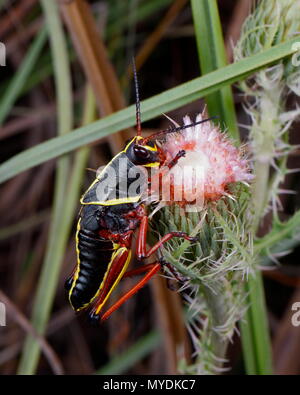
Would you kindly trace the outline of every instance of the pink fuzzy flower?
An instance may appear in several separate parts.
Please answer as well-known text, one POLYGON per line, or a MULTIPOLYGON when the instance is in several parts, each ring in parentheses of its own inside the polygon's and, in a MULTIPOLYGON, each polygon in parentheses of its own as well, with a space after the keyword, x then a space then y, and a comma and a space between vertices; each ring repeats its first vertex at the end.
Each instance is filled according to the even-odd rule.
MULTIPOLYGON (((166 136, 166 141, 162 144, 161 148, 167 158, 166 163, 173 159, 179 151, 184 150, 186 155, 179 159, 178 163, 169 171, 161 170, 160 196, 159 200, 165 204, 169 204, 175 202, 182 206, 189 204, 194 204, 202 206, 207 201, 216 200, 220 198, 224 195, 228 195, 227 190, 228 184, 236 182, 249 182, 253 177, 249 171, 248 161, 244 159, 240 149, 234 146, 227 136, 219 130, 219 128, 209 121, 166 136)), ((188 125, 193 123, 189 116, 184 116, 184 125, 188 125)), ((201 114, 196 117, 196 122, 200 122, 203 118, 201 114)))

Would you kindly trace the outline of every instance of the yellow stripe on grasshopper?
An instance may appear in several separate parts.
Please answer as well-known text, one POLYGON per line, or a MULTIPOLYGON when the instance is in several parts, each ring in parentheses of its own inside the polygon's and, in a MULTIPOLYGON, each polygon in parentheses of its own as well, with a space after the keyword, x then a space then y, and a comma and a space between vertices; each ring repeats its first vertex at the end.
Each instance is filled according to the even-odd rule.
POLYGON ((140 194, 139 196, 129 197, 127 198, 113 199, 105 201, 98 201, 85 203, 81 202, 82 205, 95 205, 110 206, 119 204, 134 203, 139 202, 141 198, 140 194))
POLYGON ((80 229, 81 217, 78 221, 77 225, 76 236, 76 247, 77 261, 77 265, 76 270, 73 277, 73 282, 69 292, 69 300, 72 306, 71 298, 73 291, 74 288, 76 284, 76 282, 79 276, 80 268, 79 250, 78 245, 79 245, 79 241, 78 237, 80 229))

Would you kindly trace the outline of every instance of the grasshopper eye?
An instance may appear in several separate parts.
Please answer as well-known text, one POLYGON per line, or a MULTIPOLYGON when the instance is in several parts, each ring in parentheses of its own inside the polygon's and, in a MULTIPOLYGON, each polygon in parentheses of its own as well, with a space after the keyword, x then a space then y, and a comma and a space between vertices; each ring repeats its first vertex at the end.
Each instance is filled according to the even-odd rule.
POLYGON ((137 159, 142 160, 146 160, 150 158, 150 152, 146 149, 140 145, 135 145, 133 149, 134 151, 134 153, 137 159))

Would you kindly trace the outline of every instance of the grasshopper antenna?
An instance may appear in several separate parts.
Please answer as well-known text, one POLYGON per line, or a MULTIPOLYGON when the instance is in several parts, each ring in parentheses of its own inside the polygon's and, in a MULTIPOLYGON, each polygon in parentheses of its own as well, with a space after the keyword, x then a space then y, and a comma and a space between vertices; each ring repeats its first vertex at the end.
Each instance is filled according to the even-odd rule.
POLYGON ((166 134, 173 133, 183 130, 187 128, 192 127, 196 125, 204 123, 212 120, 218 118, 217 116, 214 116, 209 118, 187 125, 185 125, 177 127, 171 127, 165 130, 160 131, 153 134, 145 138, 144 141, 147 142, 160 136, 162 136, 166 134))
POLYGON ((136 104, 136 126, 137 136, 141 136, 141 116, 140 107, 139 88, 137 74, 135 62, 134 57, 132 57, 132 63, 134 79, 135 88, 136 104))

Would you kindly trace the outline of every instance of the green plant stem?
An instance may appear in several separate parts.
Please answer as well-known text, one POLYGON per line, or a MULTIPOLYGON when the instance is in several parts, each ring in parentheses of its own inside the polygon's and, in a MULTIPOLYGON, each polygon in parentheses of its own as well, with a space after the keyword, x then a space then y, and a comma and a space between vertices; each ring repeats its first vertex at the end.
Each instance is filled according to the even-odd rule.
POLYGON ((254 375, 267 375, 272 374, 272 355, 267 315, 267 311, 265 301, 262 275, 261 271, 256 270, 255 277, 251 276, 245 284, 245 290, 248 294, 249 308, 245 316, 245 321, 241 323, 242 342, 245 366, 247 374, 254 375))
MULTIPOLYGON (((294 53, 293 44, 300 38, 294 38, 288 42, 284 43, 240 61, 222 68, 157 95, 140 103, 143 114, 143 120, 148 120, 164 112, 170 111, 209 94, 227 85, 243 79, 262 68, 271 64, 294 53)), ((54 138, 37 146, 27 150, 17 155, 3 163, 0 167, 0 182, 3 182, 20 173, 32 167, 71 151, 77 148, 90 143, 131 126, 135 125, 135 107, 131 106, 126 108, 89 125, 82 127, 67 135, 54 138)))
MULTIPOLYGON (((255 350, 254 338, 252 337, 253 330, 251 327, 252 319, 251 310, 248 308, 245 313, 243 318, 239 324, 241 332, 241 341, 243 352, 243 357, 245 365, 245 369, 248 375, 255 375, 257 371, 257 367, 256 354, 252 351, 255 350), (247 357, 244 356, 247 354, 247 357)), ((248 287, 247 282, 244 286, 245 293, 247 293, 248 287)))
MULTIPOLYGON (((42 335, 45 331, 47 322, 50 314, 55 292, 65 245, 67 237, 67 222, 62 220, 65 208, 66 187, 69 174, 69 159, 66 155, 58 161, 55 182, 55 186, 53 212, 45 258, 42 269, 33 306, 32 318, 31 322, 37 333, 42 335)), ((41 4, 46 18, 49 34, 53 58, 57 100, 58 124, 58 134, 63 135, 71 131, 73 122, 72 103, 72 92, 69 65, 65 40, 57 3, 45 0, 41 0, 41 4)), ((40 353, 40 346, 30 334, 26 338, 18 370, 18 374, 34 374, 37 366, 40 353)))
MULTIPOLYGON (((268 321, 268 315, 265 301, 263 281, 261 271, 255 268, 254 276, 251 275, 245 285, 245 292, 247 295, 247 302, 249 306, 248 310, 245 316, 245 322, 241 322, 241 333, 244 359, 246 371, 249 374, 257 374, 261 375, 272 374, 272 351, 268 321)), ((262 192, 266 190, 266 184, 262 184, 264 180, 268 184, 268 178, 266 178, 266 173, 261 173, 262 177, 260 181, 262 188, 262 192)), ((259 224, 259 220, 255 215, 254 222, 255 224, 259 224)), ((255 193, 252 198, 255 202, 255 193)), ((255 237, 256 231, 256 227, 253 234, 255 237)), ((269 168, 267 173, 269 175, 269 168)))
MULTIPOLYGON (((254 279, 249 277, 249 282, 245 286, 245 292, 249 294, 249 309, 246 315, 246 319, 248 323, 248 328, 244 328, 246 324, 242 324, 242 342, 244 346, 244 353, 246 360, 246 366, 248 373, 253 374, 255 372, 262 374, 271 372, 271 352, 269 335, 267 321, 267 315, 261 273, 257 271, 254 279)), ((202 73, 204 74, 225 66, 227 62, 217 4, 217 0, 191 0, 198 51, 202 73)), ((225 123, 231 136, 239 141, 239 135, 232 94, 230 86, 226 86, 217 92, 206 97, 209 113, 212 115, 218 114, 225 123)), ((254 220, 253 237, 255 235, 259 222, 265 207, 268 192, 269 168, 269 164, 262 161, 256 162, 256 181, 254 189, 252 203, 256 214, 254 220)), ((222 309, 218 308, 218 297, 214 298, 212 294, 207 299, 210 303, 212 314, 212 318, 216 321, 222 318, 222 309)), ((214 335, 213 342, 214 352, 223 353, 227 346, 214 335)), ((264 127, 268 130, 268 125, 261 125, 264 127)), ((249 260, 251 257, 245 257, 249 260)), ((268 141, 266 143, 268 149, 268 141)))
MULTIPOLYGON (((194 25, 201 71, 203 75, 223 67, 227 65, 227 60, 222 31, 217 2, 216 0, 191 0, 194 25)), ((235 111, 232 91, 230 86, 226 86, 218 91, 205 97, 208 109, 210 115, 219 115, 218 121, 223 127, 223 123, 228 130, 228 134, 239 143, 239 133, 235 111)))
MULTIPOLYGON (((270 161, 274 155, 274 136, 278 136, 280 132, 280 125, 278 119, 282 92, 281 87, 274 84, 271 90, 265 90, 263 95, 261 94, 259 111, 261 115, 259 120, 259 124, 254 123, 252 127, 251 133, 254 145, 255 159, 254 169, 255 179, 252 191, 252 202, 253 218, 252 229, 253 237, 255 238, 260 222, 264 216, 269 199, 270 177, 270 161)), ((247 323, 242 324, 241 328, 242 338, 243 352, 246 370, 248 374, 272 374, 272 350, 268 324, 268 316, 265 302, 262 275, 260 270, 255 269, 255 273, 254 277, 250 277, 245 290, 248 295, 249 309, 247 313, 247 323), (252 349, 248 349, 251 343, 252 349)))
MULTIPOLYGON (((268 323, 268 315, 265 300, 262 274, 260 270, 255 269, 254 276, 250 276, 247 282, 245 282, 245 292, 247 295, 247 301, 249 307, 245 316, 245 321, 241 323, 241 333, 244 359, 246 371, 249 375, 257 374, 261 375, 272 374, 272 351, 268 323)), ((256 163, 256 183, 253 189, 252 206, 254 212, 253 225, 253 236, 255 236, 263 211, 264 204, 266 199, 269 176, 269 165, 265 163, 256 163)))
POLYGON ((279 116, 278 109, 280 109, 280 103, 282 95, 282 89, 274 84, 271 91, 264 90, 264 94, 260 99, 260 110, 261 116, 259 121, 259 125, 254 124, 251 131, 254 141, 258 140, 254 147, 255 155, 255 163, 254 167, 255 181, 253 187, 253 199, 252 199, 254 211, 253 232, 256 233, 260 221, 263 217, 268 204, 269 196, 270 162, 274 154, 274 137, 280 134, 280 123, 275 121, 279 116), (257 127, 260 131, 255 131, 257 127), (259 138, 255 136, 260 136, 259 138))
POLYGON ((222 359, 225 359, 229 340, 224 338, 212 329, 222 325, 226 322, 227 315, 226 306, 223 300, 223 296, 224 296, 222 292, 213 292, 209 287, 205 286, 203 289, 203 293, 205 297, 207 305, 209 308, 211 323, 211 349, 216 357, 221 358, 215 362, 215 365, 222 369, 223 363, 222 359))
POLYGON ((0 104, 0 126, 2 126, 11 109, 21 92, 30 74, 40 55, 42 49, 46 41, 47 35, 46 29, 43 28, 40 32, 36 37, 30 48, 27 53, 22 63, 19 67, 2 97, 0 104))
POLYGON ((254 166, 255 182, 252 189, 253 193, 253 209, 255 213, 253 220, 253 224, 254 234, 256 233, 255 229, 258 229, 259 223, 263 215, 267 200, 268 188, 269 176, 270 174, 269 163, 261 162, 257 160, 254 166))

